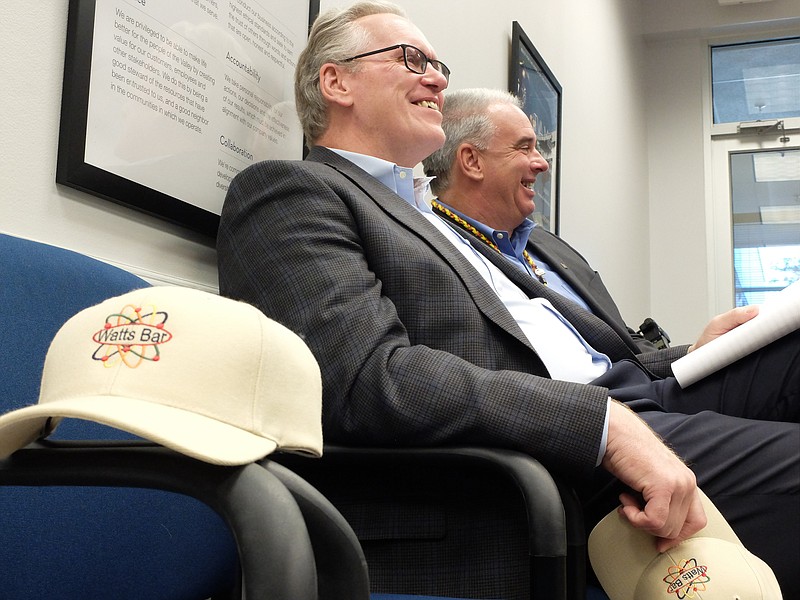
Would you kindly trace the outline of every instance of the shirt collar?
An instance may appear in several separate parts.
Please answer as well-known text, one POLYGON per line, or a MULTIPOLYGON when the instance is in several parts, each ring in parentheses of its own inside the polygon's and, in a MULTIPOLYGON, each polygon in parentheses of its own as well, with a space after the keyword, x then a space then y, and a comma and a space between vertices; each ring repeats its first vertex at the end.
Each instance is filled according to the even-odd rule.
POLYGON ((410 204, 425 212, 432 212, 429 203, 425 200, 432 177, 426 177, 414 178, 413 169, 399 166, 394 163, 378 158, 358 153, 333 148, 329 149, 355 164, 387 187, 410 204))
POLYGON ((465 220, 485 236, 494 242, 503 253, 520 258, 522 257, 522 253, 526 246, 531 232, 536 225, 534 221, 526 219, 510 233, 502 230, 496 230, 466 215, 446 204, 439 199, 438 202, 452 211, 465 220))

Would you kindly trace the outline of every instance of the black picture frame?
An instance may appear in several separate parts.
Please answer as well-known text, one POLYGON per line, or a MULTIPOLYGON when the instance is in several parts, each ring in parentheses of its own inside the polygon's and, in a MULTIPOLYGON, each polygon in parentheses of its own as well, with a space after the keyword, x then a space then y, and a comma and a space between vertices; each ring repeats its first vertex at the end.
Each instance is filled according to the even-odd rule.
POLYGON ((512 21, 511 54, 509 65, 509 91, 520 98, 525 113, 530 118, 537 136, 537 149, 547 161, 549 166, 548 172, 538 176, 534 188, 536 192, 536 210, 530 217, 539 225, 556 234, 559 232, 560 186, 560 154, 561 150, 560 137, 562 129, 562 87, 524 31, 518 21, 512 21))
MULTIPOLYGON (((195 204, 191 198, 176 197, 86 162, 87 132, 90 104, 91 69, 94 44, 95 16, 98 4, 107 0, 69 0, 64 72, 56 174, 55 182, 166 220, 207 236, 212 244, 216 236, 220 215, 195 204)), ((309 29, 319 12, 319 0, 309 0, 309 29)), ((145 0, 123 0, 126 10, 134 11, 139 5, 145 6, 145 0)))

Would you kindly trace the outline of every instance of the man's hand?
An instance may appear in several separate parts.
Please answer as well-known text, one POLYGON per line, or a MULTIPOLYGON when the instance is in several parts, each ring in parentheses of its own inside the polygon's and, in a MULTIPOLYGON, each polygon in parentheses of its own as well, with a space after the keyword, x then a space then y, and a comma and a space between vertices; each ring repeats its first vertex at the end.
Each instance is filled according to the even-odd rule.
POLYGON ((644 501, 644 507, 630 494, 621 494, 622 513, 633 526, 647 531, 658 538, 657 547, 662 552, 676 545, 706 526, 706 517, 701 504, 694 474, 659 438, 636 414, 619 402, 612 401, 609 417, 609 427, 607 448, 602 465, 622 482, 641 494, 644 501))
POLYGON ((695 344, 691 345, 687 351, 690 352, 712 340, 748 321, 758 314, 759 308, 757 305, 748 305, 750 306, 739 307, 718 315, 711 319, 695 344))

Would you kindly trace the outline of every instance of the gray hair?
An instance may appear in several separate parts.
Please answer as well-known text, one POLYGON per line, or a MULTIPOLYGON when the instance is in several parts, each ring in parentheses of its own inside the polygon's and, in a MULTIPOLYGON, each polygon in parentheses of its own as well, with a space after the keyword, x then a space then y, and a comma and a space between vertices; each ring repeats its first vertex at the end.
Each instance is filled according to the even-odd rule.
POLYGON ((450 187, 450 173, 458 147, 466 142, 481 150, 486 150, 496 129, 488 113, 488 109, 495 104, 509 104, 521 109, 521 101, 513 94, 500 90, 485 88, 472 88, 447 92, 442 110, 443 121, 442 125, 446 139, 443 146, 422 162, 427 175, 436 177, 431 185, 433 192, 438 195, 450 187))
MULTIPOLYGON (((353 22, 363 17, 378 14, 393 14, 407 18, 406 11, 393 3, 381 0, 364 0, 344 9, 333 8, 318 16, 310 31, 307 46, 300 54, 295 74, 295 98, 298 116, 309 147, 324 133, 328 126, 327 105, 321 92, 319 75, 321 67, 326 63, 338 63, 363 51, 370 42, 369 32, 353 22)), ((351 68, 358 69, 357 62, 351 68)))

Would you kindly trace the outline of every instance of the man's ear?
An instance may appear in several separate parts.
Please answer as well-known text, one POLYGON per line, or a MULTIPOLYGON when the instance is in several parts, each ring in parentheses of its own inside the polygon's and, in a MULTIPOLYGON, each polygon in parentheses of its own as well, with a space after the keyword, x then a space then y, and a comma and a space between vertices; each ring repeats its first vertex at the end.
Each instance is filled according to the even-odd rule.
POLYGON ((325 63, 320 70, 320 89, 323 96, 328 102, 337 104, 343 106, 350 106, 353 102, 347 76, 348 72, 339 65, 331 63, 325 63))
POLYGON ((474 145, 467 143, 463 143, 456 149, 456 162, 461 172, 468 178, 477 181, 484 179, 484 173, 483 166, 480 154, 478 150, 474 145))

